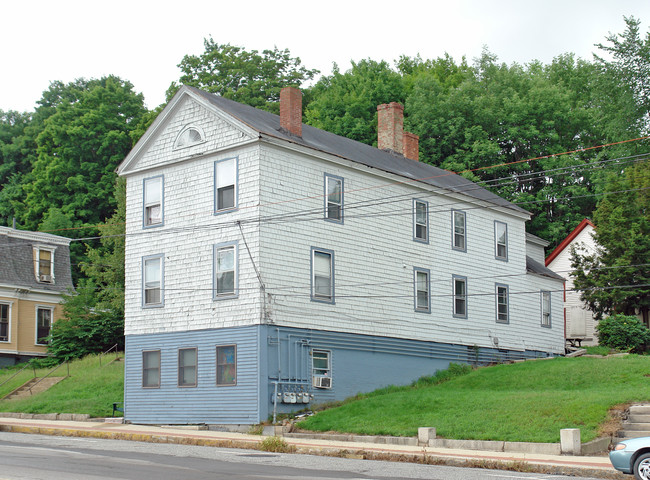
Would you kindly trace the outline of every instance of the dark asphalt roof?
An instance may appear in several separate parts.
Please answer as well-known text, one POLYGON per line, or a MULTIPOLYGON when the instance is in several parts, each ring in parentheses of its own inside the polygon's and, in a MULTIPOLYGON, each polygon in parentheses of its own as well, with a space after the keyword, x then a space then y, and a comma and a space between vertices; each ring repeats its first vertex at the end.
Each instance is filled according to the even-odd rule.
POLYGON ((555 279, 564 281, 565 279, 551 270, 546 267, 541 263, 536 261, 529 256, 526 256, 526 268, 528 273, 532 273, 549 277, 555 279))
POLYGON ((377 169, 431 185, 450 192, 461 193, 479 200, 485 201, 523 213, 530 213, 459 175, 422 162, 408 159, 400 155, 378 149, 368 145, 303 124, 302 129, 302 137, 295 136, 280 127, 280 119, 277 115, 212 94, 193 87, 185 87, 207 100, 214 105, 261 134, 281 139, 356 162, 377 169))
POLYGON ((18 238, 10 235, 0 234, 0 284, 15 286, 21 288, 28 288, 56 292, 65 292, 73 286, 70 267, 70 254, 68 245, 48 242, 45 238, 37 240, 18 238), (33 245, 55 246, 54 263, 54 270, 55 284, 37 282, 34 274, 33 251, 33 245))

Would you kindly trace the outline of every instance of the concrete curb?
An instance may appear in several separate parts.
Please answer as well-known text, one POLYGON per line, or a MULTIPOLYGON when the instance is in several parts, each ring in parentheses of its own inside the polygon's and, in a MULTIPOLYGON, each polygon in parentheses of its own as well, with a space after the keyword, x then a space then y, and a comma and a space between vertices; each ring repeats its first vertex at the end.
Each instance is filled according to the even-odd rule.
MULTIPOLYGON (((362 439, 369 440, 374 437, 355 436, 357 441, 333 440, 330 435, 328 440, 308 438, 305 434, 289 434, 279 452, 309 454, 375 460, 396 461, 490 469, 583 476, 598 478, 627 480, 627 477, 615 471, 606 457, 586 457, 508 452, 500 452, 445 448, 385 443, 371 443, 358 441, 362 439)), ((170 426, 135 425, 131 424, 52 420, 44 419, 0 418, 0 431, 7 432, 61 436, 94 438, 216 447, 264 450, 262 442, 269 437, 239 433, 181 429, 170 426)), ((392 437, 381 437, 384 442, 392 437)), ((409 439, 411 443, 418 439, 409 439)))
MULTIPOLYGON (((306 439, 327 440, 341 442, 356 442, 389 445, 429 446, 427 447, 498 452, 503 452, 551 455, 562 455, 561 443, 545 443, 465 440, 447 439, 441 438, 429 439, 427 443, 419 443, 417 437, 366 436, 362 435, 346 434, 289 433, 283 431, 282 427, 269 427, 264 430, 264 435, 276 435, 291 439, 306 439)), ((581 455, 593 455, 599 453, 606 452, 612 440, 609 436, 581 444, 581 455)))

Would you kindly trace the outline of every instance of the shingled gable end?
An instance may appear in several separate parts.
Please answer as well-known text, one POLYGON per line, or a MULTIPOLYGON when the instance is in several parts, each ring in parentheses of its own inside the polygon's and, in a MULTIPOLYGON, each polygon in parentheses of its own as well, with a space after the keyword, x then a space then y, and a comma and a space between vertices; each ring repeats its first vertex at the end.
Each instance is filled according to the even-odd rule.
POLYGON ((283 90, 280 117, 191 87, 181 88, 117 170, 127 181, 126 299, 125 304, 126 364, 125 386, 126 420, 138 423, 252 424, 288 412, 392 384, 404 384, 456 362, 484 363, 507 359, 545 357, 563 353, 564 342, 561 315, 561 281, 543 266, 543 248, 528 262, 525 223, 531 214, 460 176, 414 159, 398 115, 391 116, 392 143, 375 148, 301 123, 298 90, 283 90), (174 147, 174 138, 190 127, 205 135, 195 142, 174 147))

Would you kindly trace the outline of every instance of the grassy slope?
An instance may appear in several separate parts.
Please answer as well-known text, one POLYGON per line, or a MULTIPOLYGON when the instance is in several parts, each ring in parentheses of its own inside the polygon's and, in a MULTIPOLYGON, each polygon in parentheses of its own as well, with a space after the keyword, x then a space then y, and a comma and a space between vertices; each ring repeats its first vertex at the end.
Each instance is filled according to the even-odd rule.
MULTIPOLYGON (((70 377, 57 384, 45 392, 26 399, 14 400, 5 400, 0 402, 0 411, 7 412, 42 413, 84 413, 96 417, 111 416, 113 402, 121 402, 123 398, 123 386, 124 366, 122 361, 108 364, 112 358, 103 358, 104 367, 99 365, 99 359, 96 355, 87 357, 70 363, 70 377)), ((33 377, 33 370, 25 369, 20 375, 0 387, 0 398, 33 377)), ((0 370, 0 384, 12 376, 17 370, 0 370)), ((52 376, 64 376, 68 373, 65 365, 59 368, 52 376)), ((37 370, 37 376, 44 376, 50 370, 37 370)))
POLYGON ((449 438, 541 442, 558 442, 561 428, 580 428, 583 443, 597 437, 599 425, 606 421, 608 409, 618 404, 650 400, 650 357, 629 355, 624 357, 588 358, 562 358, 483 368, 436 386, 406 387, 402 389, 389 389, 320 413, 300 423, 301 428, 319 431, 334 431, 384 435, 415 436, 419 426, 436 427, 439 436, 449 438))

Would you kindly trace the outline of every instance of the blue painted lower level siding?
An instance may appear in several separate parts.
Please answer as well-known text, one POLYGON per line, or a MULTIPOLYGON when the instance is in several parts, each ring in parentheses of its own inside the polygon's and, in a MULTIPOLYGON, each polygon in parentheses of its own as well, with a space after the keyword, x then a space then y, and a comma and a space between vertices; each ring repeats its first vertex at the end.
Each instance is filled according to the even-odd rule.
POLYGON ((126 336, 125 355, 125 419, 134 423, 145 424, 250 424, 259 423, 259 328, 254 327, 214 329, 186 332, 126 336), (221 345, 237 345, 237 382, 235 386, 216 386, 216 347, 221 345), (183 348, 197 348, 197 385, 193 387, 178 387, 178 350, 183 348), (142 388, 142 351, 161 350, 160 388, 142 388))
POLYGON ((256 424, 278 414, 309 408, 311 404, 340 400, 354 395, 390 385, 405 385, 421 377, 448 367, 449 363, 487 364, 514 360, 549 356, 546 352, 506 350, 384 337, 264 325, 255 326, 145 335, 131 335, 126 337, 125 398, 125 419, 134 423, 154 424, 256 424), (237 384, 233 386, 216 386, 216 348, 220 345, 236 345, 237 359, 237 384), (198 348, 198 381, 196 387, 178 387, 178 351, 183 348, 198 348), (161 380, 159 388, 142 388, 142 351, 161 350, 161 380), (331 378, 331 388, 314 387, 314 351, 329 358, 327 375, 331 378), (296 403, 285 403, 285 392, 289 401, 293 392, 296 403), (301 403, 307 393, 311 399, 310 403, 301 403))
POLYGON ((308 405, 283 402, 284 392, 295 393, 298 399, 303 391, 313 394, 313 403, 322 403, 344 399, 361 392, 367 392, 390 385, 406 385, 423 376, 432 375, 438 370, 447 368, 450 363, 463 363, 479 365, 529 358, 548 357, 547 352, 505 350, 376 336, 344 333, 316 330, 268 326, 261 326, 260 339, 266 339, 266 345, 261 345, 263 362, 261 366, 262 384, 262 396, 270 400, 261 403, 261 418, 271 418, 274 412, 285 413, 305 409, 308 405), (329 352, 331 364, 331 389, 313 387, 312 356, 314 351, 329 352), (264 388, 269 389, 264 396, 264 388))

